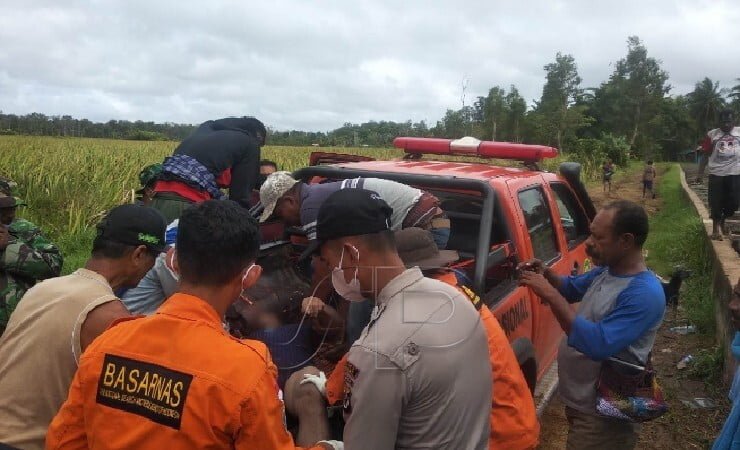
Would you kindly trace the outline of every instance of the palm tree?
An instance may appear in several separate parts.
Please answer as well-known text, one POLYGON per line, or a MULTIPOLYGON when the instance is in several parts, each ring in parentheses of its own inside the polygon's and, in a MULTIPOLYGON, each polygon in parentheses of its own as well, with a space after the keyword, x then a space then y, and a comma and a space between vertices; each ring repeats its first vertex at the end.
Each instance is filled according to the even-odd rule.
POLYGON ((696 83, 694 91, 688 94, 690 113, 696 122, 700 132, 708 130, 716 125, 718 113, 726 104, 725 100, 719 87, 719 82, 714 82, 707 77, 703 80, 696 83))
MULTIPOLYGON (((731 100, 731 105, 733 109, 734 109, 736 113, 740 113, 740 83, 731 88, 729 95, 729 97, 731 100)), ((740 82, 740 78, 737 78, 736 81, 740 82)))

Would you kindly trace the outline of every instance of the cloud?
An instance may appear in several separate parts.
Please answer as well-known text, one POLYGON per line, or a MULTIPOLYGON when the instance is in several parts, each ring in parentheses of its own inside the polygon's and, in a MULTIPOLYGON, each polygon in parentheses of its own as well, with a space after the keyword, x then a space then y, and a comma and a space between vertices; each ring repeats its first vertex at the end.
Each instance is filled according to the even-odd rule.
POLYGON ((529 103, 540 97, 544 76, 543 66, 553 60, 557 51, 574 54, 585 87, 596 86, 610 76, 614 62, 625 55, 627 35, 640 35, 651 55, 663 61, 675 93, 686 93, 705 75, 731 87, 740 71, 732 46, 740 39, 740 6, 732 2, 684 0, 597 2, 583 0, 510 2, 470 1, 340 1, 306 2, 280 0, 267 2, 209 1, 65 1, 28 0, 4 7, 0 20, 0 105, 4 112, 65 114, 97 120, 122 119, 197 123, 215 117, 252 114, 278 129, 330 130, 346 122, 374 120, 425 120, 432 124, 449 108, 460 108, 463 82, 467 80, 466 101, 468 105, 494 85, 516 85, 529 103))

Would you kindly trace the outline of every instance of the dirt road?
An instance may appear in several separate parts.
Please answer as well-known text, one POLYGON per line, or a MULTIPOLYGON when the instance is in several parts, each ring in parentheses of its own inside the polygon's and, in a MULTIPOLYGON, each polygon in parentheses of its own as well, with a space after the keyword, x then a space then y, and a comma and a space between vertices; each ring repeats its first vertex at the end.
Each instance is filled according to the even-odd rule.
MULTIPOLYGON (((673 326, 686 324, 686 320, 679 311, 678 317, 669 312, 657 337, 653 353, 653 361, 671 408, 670 412, 661 418, 643 425, 637 449, 673 450, 686 449, 706 449, 718 433, 727 414, 728 404, 724 397, 726 390, 722 389, 715 393, 707 393, 702 382, 690 379, 676 368, 676 364, 684 355, 691 354, 696 355, 698 350, 709 348, 714 344, 711 337, 692 335, 680 336, 668 330, 673 326), (713 409, 691 409, 680 401, 709 397, 719 406, 713 409)), ((600 185, 590 189, 590 194, 597 208, 601 205, 617 199, 627 199, 643 204, 650 215, 655 214, 662 207, 660 198, 643 200, 642 196, 641 173, 629 173, 615 178, 610 195, 605 194, 600 185)), ((543 414, 540 450, 559 450, 565 448, 568 424, 563 411, 563 406, 556 396, 543 414)))

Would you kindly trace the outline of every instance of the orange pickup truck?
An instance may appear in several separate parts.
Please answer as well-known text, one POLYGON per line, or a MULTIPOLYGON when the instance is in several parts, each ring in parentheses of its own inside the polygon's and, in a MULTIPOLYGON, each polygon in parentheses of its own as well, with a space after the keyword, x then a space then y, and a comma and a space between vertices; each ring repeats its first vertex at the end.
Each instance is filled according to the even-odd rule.
POLYGON ((404 160, 382 161, 366 157, 328 153, 312 154, 311 166, 296 171, 293 176, 306 182, 366 177, 389 179, 424 189, 436 195, 451 222, 451 232, 447 248, 459 251, 461 259, 454 267, 469 274, 473 288, 495 314, 509 338, 530 387, 534 390, 540 413, 557 386, 556 356, 562 332, 549 307, 527 288, 517 285, 517 263, 536 257, 562 275, 581 273, 590 266, 585 253, 585 241, 589 234, 589 224, 596 211, 579 177, 581 167, 576 163, 562 163, 559 174, 539 170, 536 164, 544 158, 557 156, 557 150, 550 147, 484 141, 468 138, 457 140, 412 138, 397 138, 393 143, 406 152, 404 160), (519 168, 483 163, 483 159, 503 159, 520 160, 525 167, 519 168), (461 156, 476 157, 478 162, 435 161, 433 156, 461 156))

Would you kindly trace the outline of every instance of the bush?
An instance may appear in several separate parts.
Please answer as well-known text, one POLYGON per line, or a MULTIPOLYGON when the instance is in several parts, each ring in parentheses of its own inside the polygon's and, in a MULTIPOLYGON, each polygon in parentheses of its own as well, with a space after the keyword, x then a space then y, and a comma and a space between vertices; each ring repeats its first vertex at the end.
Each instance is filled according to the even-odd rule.
POLYGON ((165 141, 169 139, 163 133, 140 130, 134 130, 129 133, 126 137, 127 140, 150 141, 165 141))
POLYGON ((625 137, 621 136, 615 136, 610 133, 603 133, 600 139, 603 145, 603 150, 605 153, 607 158, 611 159, 613 162, 619 166, 623 166, 627 164, 630 151, 630 146, 625 137))

